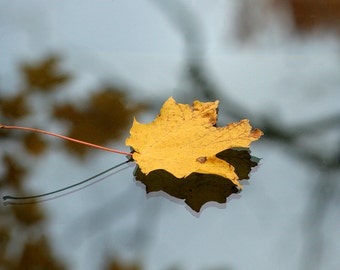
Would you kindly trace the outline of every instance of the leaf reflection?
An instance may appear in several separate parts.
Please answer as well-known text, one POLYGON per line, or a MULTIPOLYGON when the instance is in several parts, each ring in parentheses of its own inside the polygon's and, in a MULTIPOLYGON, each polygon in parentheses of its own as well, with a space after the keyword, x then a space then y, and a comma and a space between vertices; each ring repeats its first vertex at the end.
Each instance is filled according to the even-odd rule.
MULTIPOLYGON (((210 174, 193 173, 184 178, 177 178, 167 171, 161 169, 153 171, 146 175, 137 167, 134 173, 135 178, 146 186, 146 193, 163 191, 172 196, 181 199, 192 209, 197 212, 199 212, 204 204, 210 201, 214 201, 220 203, 225 203, 227 199, 231 194, 239 192, 239 188, 230 180, 218 175, 210 174)), ((217 154, 217 156, 233 165, 236 173, 240 179, 249 179, 249 175, 251 168, 257 166, 259 159, 250 155, 250 151, 246 148, 236 148, 234 149, 228 149, 217 154)))

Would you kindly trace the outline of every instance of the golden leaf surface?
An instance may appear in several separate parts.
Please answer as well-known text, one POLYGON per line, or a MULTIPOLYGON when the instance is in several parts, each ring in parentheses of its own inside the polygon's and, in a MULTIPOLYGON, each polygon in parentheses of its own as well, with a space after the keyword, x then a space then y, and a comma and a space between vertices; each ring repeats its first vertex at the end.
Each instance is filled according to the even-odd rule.
POLYGON ((130 137, 126 139, 126 145, 130 146, 134 149, 133 158, 139 166, 142 172, 146 174, 158 169, 164 169, 178 178, 184 178, 192 173, 213 174, 229 179, 235 184, 241 187, 238 181, 238 177, 233 166, 225 161, 216 157, 216 154, 224 150, 236 147, 244 147, 248 148, 251 142, 257 140, 263 134, 261 130, 257 129, 252 130, 248 120, 244 119, 237 123, 232 123, 222 127, 215 127, 217 116, 217 108, 220 101, 210 102, 206 102, 194 101, 192 106, 185 104, 176 103, 174 99, 170 97, 164 104, 155 120, 148 124, 143 124, 134 119, 133 125, 130 131, 130 137))

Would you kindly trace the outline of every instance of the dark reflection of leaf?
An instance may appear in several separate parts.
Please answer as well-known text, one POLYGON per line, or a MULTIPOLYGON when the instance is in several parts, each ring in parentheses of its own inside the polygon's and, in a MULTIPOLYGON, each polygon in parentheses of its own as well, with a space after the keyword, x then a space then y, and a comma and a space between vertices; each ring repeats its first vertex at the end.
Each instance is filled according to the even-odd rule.
MULTIPOLYGON (((196 212, 199 212, 201 208, 206 202, 213 201, 220 203, 225 203, 228 196, 239 191, 238 187, 231 181, 221 176, 210 174, 193 173, 185 178, 180 179, 175 177, 170 173, 164 170, 156 170, 151 172, 147 175, 142 172, 139 167, 137 167, 134 174, 136 179, 145 185, 147 193, 159 191, 163 191, 172 196, 180 199, 184 199, 185 203, 196 212)), ((252 167, 256 166, 258 162, 249 154, 249 150, 241 148, 239 149, 230 149, 220 152, 217 156, 233 165, 236 173, 241 179, 249 179, 249 173, 252 167)))
POLYGON ((228 149, 221 152, 216 155, 220 159, 224 160, 234 166, 235 169, 235 173, 238 175, 239 179, 249 179, 249 174, 251 170, 251 168, 257 166, 258 163, 260 159, 250 155, 250 150, 247 148, 231 148, 233 149, 228 149))
MULTIPOLYGON (((68 136, 93 143, 103 145, 114 139, 118 139, 131 123, 132 116, 145 107, 143 104, 132 104, 128 101, 125 93, 114 87, 104 87, 103 89, 99 89, 91 96, 89 100, 84 102, 80 108, 70 103, 57 106, 54 109, 54 117, 71 124, 68 136)), ((67 149, 80 156, 84 155, 89 148, 75 143, 65 142, 67 149)))
POLYGON ((70 79, 70 75, 66 73, 59 71, 58 65, 60 61, 59 57, 52 55, 44 59, 40 62, 35 64, 24 64, 20 67, 25 77, 26 83, 28 84, 29 90, 36 90, 46 92, 53 90, 57 87, 69 81, 70 79))
POLYGON ((237 193, 238 191, 237 187, 229 180, 218 175, 193 173, 183 179, 177 178, 165 170, 156 170, 151 172, 146 176, 138 167, 135 172, 135 178, 145 184, 147 193, 158 191, 163 191, 172 196, 180 199, 184 199, 185 203, 196 212, 199 212, 201 208, 206 202, 213 201, 221 203, 226 202, 226 198, 233 193, 237 193))

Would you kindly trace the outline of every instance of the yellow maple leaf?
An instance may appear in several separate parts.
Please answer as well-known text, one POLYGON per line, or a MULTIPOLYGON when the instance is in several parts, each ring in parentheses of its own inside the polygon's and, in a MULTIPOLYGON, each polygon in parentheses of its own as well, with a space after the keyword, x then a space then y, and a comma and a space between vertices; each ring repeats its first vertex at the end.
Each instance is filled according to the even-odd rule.
POLYGON ((231 180, 235 184, 242 188, 238 181, 238 177, 232 165, 223 160, 216 157, 216 154, 227 149, 237 147, 248 147, 252 141, 258 140, 263 133, 261 130, 257 129, 252 130, 248 120, 244 119, 237 123, 231 123, 224 127, 215 127, 217 116, 217 108, 220 101, 210 102, 206 102, 194 101, 192 106, 185 104, 178 104, 171 96, 164 104, 155 120, 148 124, 143 124, 134 119, 133 125, 130 131, 130 137, 126 139, 126 145, 130 146, 134 149, 133 158, 139 166, 142 172, 146 174, 158 169, 164 169, 178 178, 184 178, 192 173, 215 174, 231 180))

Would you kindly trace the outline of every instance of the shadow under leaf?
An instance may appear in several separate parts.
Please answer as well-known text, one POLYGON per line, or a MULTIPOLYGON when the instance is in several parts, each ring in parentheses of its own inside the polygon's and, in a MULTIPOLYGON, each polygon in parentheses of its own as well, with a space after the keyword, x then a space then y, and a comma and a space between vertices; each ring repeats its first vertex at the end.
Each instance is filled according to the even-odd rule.
MULTIPOLYGON (((171 196, 181 199, 192 209, 197 212, 199 212, 204 204, 211 201, 221 203, 225 203, 227 199, 231 194, 239 192, 239 188, 230 180, 218 175, 212 174, 192 173, 188 176, 184 178, 177 178, 170 173, 162 169, 155 170, 146 175, 137 167, 134 173, 135 178, 145 185, 147 193, 160 191, 164 191, 171 196)), ((251 168, 257 166, 259 159, 250 155, 250 152, 248 148, 236 148, 234 149, 227 149, 217 154, 216 156, 226 161, 235 167, 235 172, 239 177, 241 179, 249 179, 249 175, 251 168)))

